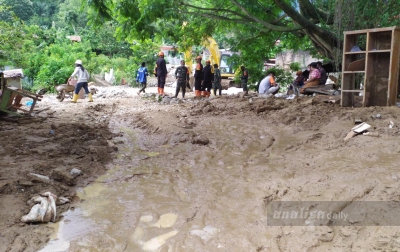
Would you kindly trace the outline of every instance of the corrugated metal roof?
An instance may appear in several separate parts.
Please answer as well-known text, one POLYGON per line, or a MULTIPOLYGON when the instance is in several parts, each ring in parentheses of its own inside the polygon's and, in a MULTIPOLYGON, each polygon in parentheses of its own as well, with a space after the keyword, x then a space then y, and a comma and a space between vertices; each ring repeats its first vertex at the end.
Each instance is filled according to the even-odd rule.
POLYGON ((81 37, 76 35, 74 36, 67 36, 67 38, 68 38, 72 41, 81 42, 81 37))
POLYGON ((22 69, 15 69, 11 70, 5 70, 3 71, 4 77, 5 78, 18 78, 16 77, 22 78, 24 77, 22 69))

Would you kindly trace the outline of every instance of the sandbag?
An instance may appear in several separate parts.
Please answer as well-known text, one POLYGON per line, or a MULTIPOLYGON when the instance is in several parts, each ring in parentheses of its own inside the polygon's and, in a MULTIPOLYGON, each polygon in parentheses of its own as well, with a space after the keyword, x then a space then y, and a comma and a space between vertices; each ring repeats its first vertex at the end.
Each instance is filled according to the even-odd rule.
POLYGON ((27 215, 21 217, 21 221, 25 223, 29 223, 40 222, 44 223, 51 222, 49 221, 55 222, 56 216, 56 204, 57 196, 56 196, 50 192, 47 192, 40 195, 41 196, 36 196, 31 199, 35 204, 27 215))

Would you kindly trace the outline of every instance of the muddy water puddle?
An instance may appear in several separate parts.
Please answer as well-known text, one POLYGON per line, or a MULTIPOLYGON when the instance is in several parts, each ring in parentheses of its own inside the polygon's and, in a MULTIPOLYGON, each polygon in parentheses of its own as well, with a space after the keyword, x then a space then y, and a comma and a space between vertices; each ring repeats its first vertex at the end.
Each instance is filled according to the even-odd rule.
POLYGON ((242 124, 226 129, 226 125, 220 124, 221 131, 215 133, 222 138, 209 136, 212 141, 211 147, 194 146, 190 142, 175 146, 167 144, 146 148, 140 143, 146 139, 139 131, 120 126, 120 131, 124 131, 123 144, 119 146, 118 156, 109 167, 108 172, 86 188, 80 189, 76 195, 82 200, 74 209, 63 214, 64 218, 54 226, 57 234, 42 251, 194 251, 198 249, 205 251, 222 250, 236 246, 231 243, 252 244, 248 231, 255 225, 262 229, 266 229, 260 218, 263 214, 262 194, 258 186, 262 185, 262 178, 253 172, 256 169, 265 169, 270 149, 274 142, 268 132, 257 132, 251 137, 244 137, 242 124), (237 141, 232 140, 235 135, 241 135, 237 141), (246 237, 239 241, 236 237, 246 237))

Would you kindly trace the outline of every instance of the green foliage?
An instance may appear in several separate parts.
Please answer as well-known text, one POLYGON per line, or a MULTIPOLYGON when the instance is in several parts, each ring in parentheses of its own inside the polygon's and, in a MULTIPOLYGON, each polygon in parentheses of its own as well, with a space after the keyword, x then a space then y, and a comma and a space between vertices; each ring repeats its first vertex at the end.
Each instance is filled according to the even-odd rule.
POLYGON ((33 9, 32 2, 29 0, 0 0, 0 6, 7 7, 7 11, 1 11, 0 14, 0 20, 10 22, 14 21, 13 20, 13 14, 15 14, 20 20, 27 21, 30 19, 33 14, 33 9))
POLYGON ((32 1, 33 11, 33 15, 29 20, 29 24, 36 25, 44 29, 48 29, 53 26, 53 21, 57 21, 57 14, 59 10, 59 5, 61 1, 59 0, 30 0, 32 1))
POLYGON ((367 0, 331 1, 323 0, 307 1, 301 0, 281 1, 277 0, 259 1, 243 0, 239 1, 209 0, 196 1, 182 0, 173 0, 169 1, 155 0, 139 1, 135 0, 103 1, 92 0, 86 2, 89 7, 90 19, 92 23, 103 24, 105 19, 118 21, 116 32, 120 38, 126 38, 130 40, 134 38, 151 38, 157 41, 171 42, 184 49, 200 43, 202 38, 212 35, 226 47, 237 48, 241 51, 246 47, 257 50, 253 53, 255 59, 259 58, 260 41, 262 41, 264 50, 262 54, 264 60, 272 57, 278 52, 289 49, 297 50, 301 49, 310 50, 312 54, 331 59, 339 57, 337 51, 341 51, 343 29, 352 28, 362 29, 398 25, 400 8, 396 0, 381 0, 371 1, 367 0), (282 43, 278 45, 274 44, 278 39, 282 43))
POLYGON ((298 62, 293 62, 291 63, 290 63, 289 67, 291 70, 291 71, 295 72, 301 70, 301 64, 298 62))
POLYGON ((72 73, 74 69, 74 63, 77 59, 81 59, 84 65, 90 73, 94 69, 99 68, 95 64, 91 64, 90 61, 95 55, 88 44, 82 43, 72 43, 67 40, 63 43, 59 44, 53 44, 45 48, 42 52, 31 59, 31 67, 28 67, 26 72, 30 78, 34 80, 33 91, 43 88, 53 91, 55 86, 60 84, 64 84, 72 73))
POLYGON ((287 71, 284 69, 276 66, 276 67, 269 68, 266 72, 266 75, 270 74, 268 73, 274 72, 275 74, 275 78, 276 82, 282 86, 285 86, 291 83, 293 79, 292 74, 291 72, 287 71))

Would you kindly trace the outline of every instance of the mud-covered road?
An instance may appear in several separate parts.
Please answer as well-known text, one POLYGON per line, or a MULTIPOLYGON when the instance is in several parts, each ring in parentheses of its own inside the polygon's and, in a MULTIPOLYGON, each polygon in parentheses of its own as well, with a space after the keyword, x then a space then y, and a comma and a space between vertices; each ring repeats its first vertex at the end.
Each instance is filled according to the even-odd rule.
POLYGON ((267 211, 273 202, 284 201, 348 202, 344 209, 356 201, 400 201, 398 164, 400 128, 400 109, 396 107, 342 108, 337 105, 317 103, 315 98, 301 98, 289 100, 275 98, 249 99, 234 96, 197 100, 189 99, 182 103, 166 104, 155 101, 152 97, 138 97, 135 90, 127 87, 113 87, 112 91, 105 91, 91 103, 80 99, 78 105, 67 102, 59 103, 52 95, 45 98, 37 109, 45 109, 30 120, 0 119, 0 231, 0 251, 205 251, 395 251, 400 245, 398 226, 357 225, 358 221, 350 220, 345 225, 303 226, 272 226, 267 223, 267 211), (40 224, 23 224, 19 218, 30 211, 26 202, 33 196, 46 191, 69 198, 72 202, 57 207, 59 213, 56 223, 40 224), (372 136, 359 135, 345 142, 343 139, 353 126, 356 118, 371 125, 372 136), (83 174, 72 180, 55 176, 61 172, 68 172, 73 168, 81 169, 83 174), (50 178, 48 184, 33 178, 28 173, 42 174, 50 178), (390 120, 395 127, 389 128, 390 120))

